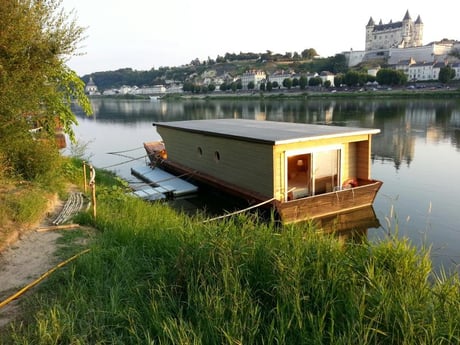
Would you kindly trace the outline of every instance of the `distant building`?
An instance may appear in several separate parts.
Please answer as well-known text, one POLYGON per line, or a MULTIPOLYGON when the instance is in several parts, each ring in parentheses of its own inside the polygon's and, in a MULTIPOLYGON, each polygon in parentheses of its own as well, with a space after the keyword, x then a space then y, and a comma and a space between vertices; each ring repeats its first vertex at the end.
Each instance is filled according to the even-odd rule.
POLYGON ((334 82, 335 76, 334 74, 328 71, 322 71, 319 76, 321 78, 323 86, 327 81, 330 82, 330 86, 334 87, 335 86, 334 82))
POLYGON ((254 88, 255 90, 259 89, 261 83, 267 79, 265 72, 258 70, 252 70, 244 73, 241 77, 241 82, 244 89, 247 89, 250 82, 254 82, 254 88))
POLYGON ((363 62, 373 61, 376 62, 381 61, 386 63, 391 67, 402 70, 408 75, 409 65, 416 63, 435 63, 441 61, 447 61, 451 64, 459 60, 451 56, 451 52, 460 47, 460 42, 455 40, 444 39, 440 41, 431 42, 423 46, 423 34, 424 24, 419 15, 414 22, 410 16, 407 10, 402 21, 383 24, 381 20, 377 25, 371 16, 366 28, 365 50, 359 51, 350 50, 341 53, 347 58, 348 67, 353 67, 363 62))
POLYGON ((97 86, 94 82, 91 76, 88 82, 85 87, 85 93, 89 95, 94 95, 99 94, 97 86))
POLYGON ((454 79, 459 80, 460 78, 460 62, 456 62, 452 64, 451 65, 451 66, 455 72, 455 74, 454 79))
POLYGON ((272 83, 276 82, 279 86, 281 86, 283 85, 283 81, 288 78, 292 78, 292 74, 291 73, 287 73, 284 71, 277 71, 268 76, 268 80, 272 83))
POLYGON ((402 21, 396 22, 391 21, 383 25, 381 19, 379 24, 375 24, 372 16, 366 26, 366 36, 365 49, 366 51, 383 49, 398 48, 418 47, 423 45, 423 23, 419 15, 415 22, 410 18, 409 11, 407 11, 402 21))

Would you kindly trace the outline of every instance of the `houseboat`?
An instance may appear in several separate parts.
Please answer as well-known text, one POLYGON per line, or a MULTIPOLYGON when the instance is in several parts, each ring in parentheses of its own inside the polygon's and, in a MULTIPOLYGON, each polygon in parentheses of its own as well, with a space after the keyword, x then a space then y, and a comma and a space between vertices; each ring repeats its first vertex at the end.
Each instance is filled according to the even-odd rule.
POLYGON ((273 207, 283 223, 290 223, 323 217, 341 212, 354 210, 371 205, 383 182, 371 178, 371 136, 380 133, 379 129, 360 128, 237 119, 213 119, 153 123, 163 141, 143 143, 152 166, 162 168, 177 175, 188 176, 198 182, 205 183, 223 191, 248 200, 250 204, 265 204, 273 207))

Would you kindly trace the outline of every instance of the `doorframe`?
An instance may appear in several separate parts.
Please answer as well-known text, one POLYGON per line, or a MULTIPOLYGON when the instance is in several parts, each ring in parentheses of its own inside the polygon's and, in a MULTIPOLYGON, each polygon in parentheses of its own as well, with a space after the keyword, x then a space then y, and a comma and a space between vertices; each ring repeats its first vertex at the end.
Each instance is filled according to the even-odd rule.
POLYGON ((284 151, 284 200, 288 201, 288 158, 293 156, 305 154, 311 154, 310 171, 310 180, 314 179, 314 154, 320 152, 336 150, 340 151, 339 158, 340 158, 338 176, 338 185, 342 185, 342 175, 344 160, 344 144, 338 144, 332 145, 325 146, 304 148, 302 149, 288 150, 284 151))

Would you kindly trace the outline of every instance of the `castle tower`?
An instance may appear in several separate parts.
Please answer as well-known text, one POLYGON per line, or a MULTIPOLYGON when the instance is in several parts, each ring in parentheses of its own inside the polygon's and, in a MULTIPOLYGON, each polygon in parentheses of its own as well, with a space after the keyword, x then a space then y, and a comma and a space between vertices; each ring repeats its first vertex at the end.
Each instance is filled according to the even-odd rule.
POLYGON ((411 42, 413 29, 413 23, 408 10, 407 10, 405 15, 402 21, 402 33, 401 31, 402 36, 402 40, 401 45, 403 48, 411 46, 411 42))
POLYGON ((365 50, 371 50, 372 38, 372 34, 374 30, 375 24, 375 23, 372 17, 371 16, 368 23, 366 26, 366 37, 365 46, 365 50))
POLYGON ((415 23, 414 36, 414 40, 415 46, 422 46, 423 44, 423 29, 424 25, 421 19, 420 15, 419 15, 416 20, 415 23))

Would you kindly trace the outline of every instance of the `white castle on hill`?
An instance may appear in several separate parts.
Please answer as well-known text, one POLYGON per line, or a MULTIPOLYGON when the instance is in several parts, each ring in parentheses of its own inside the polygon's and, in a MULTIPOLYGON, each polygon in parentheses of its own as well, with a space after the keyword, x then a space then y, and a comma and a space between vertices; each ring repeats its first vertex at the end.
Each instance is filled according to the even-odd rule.
POLYGON ((417 47, 422 46, 423 36, 423 23, 419 15, 415 22, 412 20, 408 10, 407 10, 403 20, 398 22, 390 22, 383 25, 381 19, 378 25, 376 25, 372 17, 370 19, 366 27, 366 38, 365 49, 366 51, 378 49, 401 48, 417 47))
POLYGON ((403 61, 412 61, 412 63, 419 63, 454 62, 453 57, 449 55, 453 50, 460 48, 460 42, 455 40, 448 40, 444 39, 440 41, 423 44, 423 36, 424 24, 420 16, 420 14, 414 22, 407 9, 402 21, 395 22, 391 21, 384 25, 380 19, 379 25, 375 23, 371 16, 365 28, 366 32, 365 50, 359 51, 351 50, 343 53, 347 58, 349 68, 355 66, 362 62, 382 60, 383 59, 391 66, 399 65, 403 61))

